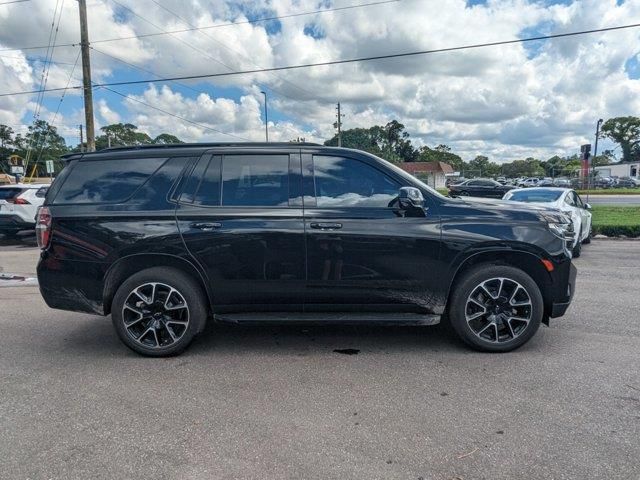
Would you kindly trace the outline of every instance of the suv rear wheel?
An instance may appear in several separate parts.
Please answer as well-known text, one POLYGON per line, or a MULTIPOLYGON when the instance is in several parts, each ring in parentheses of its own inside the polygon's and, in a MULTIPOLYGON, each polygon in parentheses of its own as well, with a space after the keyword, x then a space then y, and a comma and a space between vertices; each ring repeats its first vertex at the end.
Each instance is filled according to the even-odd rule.
POLYGON ((140 272, 127 279, 118 289, 112 302, 112 320, 118 336, 129 348, 140 354, 150 356, 167 356, 179 354, 191 343, 197 333, 202 330, 206 321, 207 308, 203 292, 198 283, 180 270, 164 267, 154 267, 140 272))
POLYGON ((507 352, 519 347, 531 339, 540 326, 543 314, 543 299, 540 291, 534 280, 519 268, 503 265, 484 265, 477 266, 466 272, 452 293, 449 317, 453 328, 462 340, 477 350, 492 352, 507 352))

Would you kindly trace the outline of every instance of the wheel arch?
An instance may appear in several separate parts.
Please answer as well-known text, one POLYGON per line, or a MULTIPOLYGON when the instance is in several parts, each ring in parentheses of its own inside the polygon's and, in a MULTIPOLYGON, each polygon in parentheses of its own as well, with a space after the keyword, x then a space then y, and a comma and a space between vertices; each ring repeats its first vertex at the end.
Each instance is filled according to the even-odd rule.
POLYGON ((207 303, 209 307, 209 311, 212 311, 212 294, 208 286, 209 284, 204 273, 199 270, 193 263, 181 257, 169 254, 147 253, 141 253, 126 256, 121 258, 111 266, 105 275, 103 293, 103 306, 105 315, 111 314, 111 304, 118 288, 123 282, 132 275, 148 268, 157 267, 168 267, 175 268, 194 278, 199 284, 207 297, 207 303))
POLYGON ((532 252, 516 249, 503 249, 490 249, 472 253, 464 257, 458 264, 452 277, 447 294, 447 310, 449 310, 449 304, 453 291, 457 284, 463 277, 466 271, 480 264, 503 265, 511 266, 520 269, 530 276, 535 282, 539 288, 543 298, 544 304, 544 312, 543 321, 548 324, 548 319, 552 306, 552 297, 551 293, 553 279, 550 274, 546 269, 540 256, 532 252))

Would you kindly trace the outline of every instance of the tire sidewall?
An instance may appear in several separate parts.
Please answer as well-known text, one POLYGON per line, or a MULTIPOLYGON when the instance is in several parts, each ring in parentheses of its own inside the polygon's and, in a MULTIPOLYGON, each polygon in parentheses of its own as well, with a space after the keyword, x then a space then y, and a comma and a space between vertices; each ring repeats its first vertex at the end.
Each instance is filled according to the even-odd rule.
POLYGON ((544 302, 539 288, 533 279, 523 271, 517 268, 505 265, 490 265, 485 264, 476 266, 464 274, 463 278, 458 282, 451 296, 449 312, 449 317, 452 328, 462 340, 476 350, 488 352, 506 352, 516 349, 529 341, 536 333, 541 323, 544 312, 544 302), (532 317, 524 332, 514 339, 501 343, 493 343, 481 340, 471 329, 467 323, 465 314, 467 298, 478 285, 484 281, 496 277, 502 277, 516 281, 525 288, 532 302, 532 317))
POLYGON ((114 327, 119 337, 126 346, 139 354, 156 357, 176 355, 182 352, 202 329, 206 320, 207 310, 204 294, 198 283, 189 276, 177 269, 165 267, 154 267, 135 274, 128 278, 118 289, 113 299, 111 314, 114 327), (122 315, 122 308, 127 298, 136 287, 151 282, 156 282, 165 284, 177 290, 183 297, 187 304, 189 312, 189 323, 186 331, 179 341, 165 348, 148 348, 138 343, 130 336, 125 327, 122 315))

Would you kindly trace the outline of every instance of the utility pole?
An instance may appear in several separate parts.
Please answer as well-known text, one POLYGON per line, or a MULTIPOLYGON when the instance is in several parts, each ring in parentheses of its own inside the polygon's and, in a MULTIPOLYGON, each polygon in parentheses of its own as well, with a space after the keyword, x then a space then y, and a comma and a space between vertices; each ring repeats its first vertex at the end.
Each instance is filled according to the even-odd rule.
POLYGON ((341 129, 342 123, 341 119, 344 115, 345 114, 341 114, 341 107, 339 102, 338 101, 336 111, 337 109, 337 120, 334 124, 334 126, 337 130, 338 142, 338 147, 342 147, 341 134, 341 129))
POLYGON ((80 43, 81 47, 83 82, 85 118, 87 142, 87 151, 91 152, 95 151, 95 138, 91 78, 90 56, 86 4, 86 0, 78 0, 79 6, 80 27, 81 39, 80 43))
POLYGON ((83 142, 84 144, 83 135, 83 126, 81 123, 79 126, 80 150, 81 151, 79 152, 84 153, 84 147, 83 142))

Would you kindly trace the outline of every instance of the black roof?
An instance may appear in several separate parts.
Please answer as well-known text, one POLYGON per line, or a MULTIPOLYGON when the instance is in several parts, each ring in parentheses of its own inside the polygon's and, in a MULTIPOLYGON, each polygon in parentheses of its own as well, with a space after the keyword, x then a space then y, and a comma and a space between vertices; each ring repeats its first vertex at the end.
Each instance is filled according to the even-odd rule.
POLYGON ((78 152, 71 153, 61 156, 61 159, 66 160, 81 156, 96 156, 112 152, 116 153, 132 151, 144 151, 169 149, 176 150, 187 150, 223 147, 278 148, 317 147, 324 147, 321 144, 308 142, 211 142, 209 143, 190 143, 168 144, 150 144, 130 146, 122 146, 112 147, 98 151, 82 153, 78 152))

